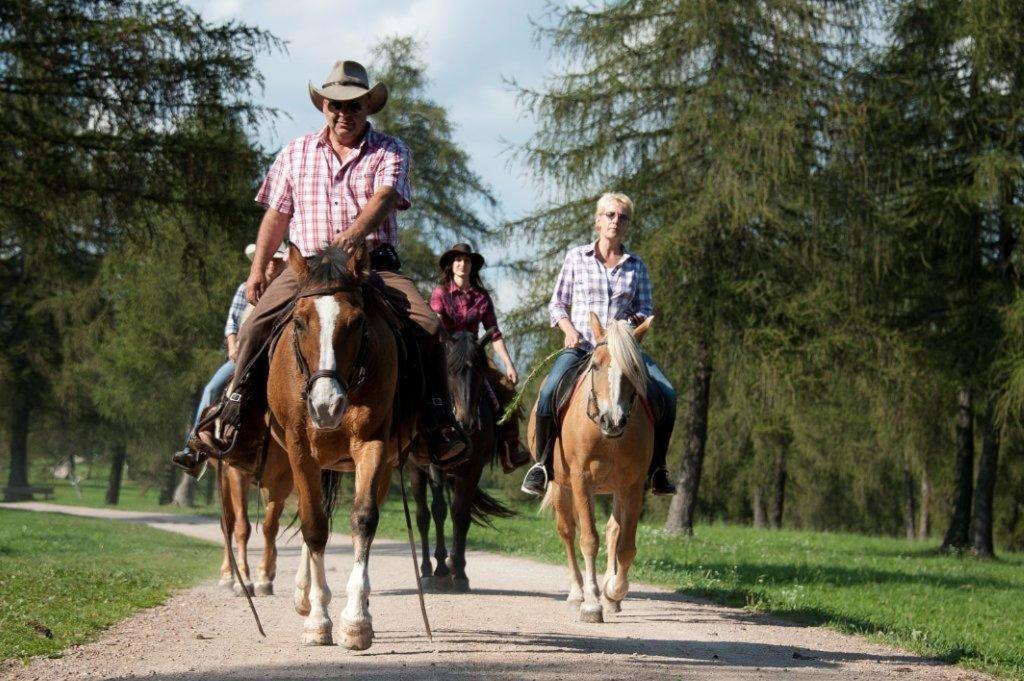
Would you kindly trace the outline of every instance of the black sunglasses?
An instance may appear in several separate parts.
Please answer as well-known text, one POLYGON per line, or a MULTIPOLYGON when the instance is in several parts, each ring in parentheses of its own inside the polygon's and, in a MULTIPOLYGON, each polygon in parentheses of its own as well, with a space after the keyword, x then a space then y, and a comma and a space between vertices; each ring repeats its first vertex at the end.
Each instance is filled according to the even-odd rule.
POLYGON ((352 100, 342 101, 328 100, 328 107, 331 112, 336 113, 345 113, 354 114, 359 113, 363 107, 361 100, 352 100))

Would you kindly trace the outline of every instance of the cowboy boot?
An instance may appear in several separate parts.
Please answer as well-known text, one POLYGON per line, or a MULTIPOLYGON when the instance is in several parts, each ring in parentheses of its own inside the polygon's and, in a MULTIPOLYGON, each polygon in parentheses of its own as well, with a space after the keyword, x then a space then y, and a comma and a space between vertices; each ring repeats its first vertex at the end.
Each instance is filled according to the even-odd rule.
POLYGON ((514 419, 501 427, 500 459, 504 474, 508 474, 529 462, 531 457, 520 445, 518 425, 514 419))
POLYGON ((463 463, 469 456, 468 439, 462 429, 456 421, 452 412, 443 396, 435 394, 429 400, 429 405, 425 415, 427 421, 424 436, 429 457, 432 463, 446 470, 463 463))
POLYGON ((543 496, 552 474, 550 462, 554 443, 554 416, 544 416, 537 414, 535 422, 535 443, 538 454, 538 460, 527 472, 521 487, 522 492, 535 496, 543 496))
POLYGON ((194 478, 198 478, 207 456, 199 452, 194 451, 186 445, 183 449, 174 453, 171 458, 171 463, 183 469, 185 473, 194 478))
POLYGON ((668 446, 672 431, 672 425, 671 421, 667 427, 661 424, 655 428, 654 444, 652 460, 650 465, 647 486, 655 496, 670 496, 676 494, 676 488, 670 479, 666 466, 666 458, 668 446))

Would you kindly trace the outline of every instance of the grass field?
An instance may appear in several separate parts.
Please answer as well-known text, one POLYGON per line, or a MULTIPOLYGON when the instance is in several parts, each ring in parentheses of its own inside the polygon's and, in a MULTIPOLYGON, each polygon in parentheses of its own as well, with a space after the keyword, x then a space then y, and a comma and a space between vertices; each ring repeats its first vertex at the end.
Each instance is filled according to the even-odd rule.
MULTIPOLYGON (((39 473, 31 479, 38 484, 52 485, 54 489, 53 497, 46 501, 51 503, 102 508, 111 508, 128 511, 151 511, 205 515, 220 514, 215 495, 212 505, 206 505, 204 492, 209 478, 214 474, 210 470, 199 483, 195 496, 195 506, 191 508, 183 508, 167 504, 161 506, 158 502, 159 492, 158 488, 143 486, 132 480, 123 481, 118 504, 111 507, 104 502, 107 488, 108 466, 97 467, 90 479, 82 480, 78 488, 65 480, 56 480, 39 473)), ((36 495, 36 501, 45 501, 41 495, 36 495)))
MULTIPOLYGON (((653 583, 728 605, 777 614, 796 622, 828 626, 1007 678, 1024 679, 1024 555, 1003 553, 996 561, 937 555, 934 544, 848 534, 767 530, 721 525, 698 525, 694 539, 666 537, 657 526, 641 525, 637 558, 630 580, 653 583)), ((495 528, 472 527, 469 543, 473 547, 563 564, 565 554, 550 515, 537 516, 535 507, 521 507, 519 517, 497 522, 495 528)), ((405 539, 406 531, 400 501, 390 501, 383 516, 381 530, 386 536, 405 539)), ((472 562, 466 569, 472 580, 472 562)))
POLYGON ((23 659, 36 655, 55 655, 66 646, 78 643, 138 610, 163 602, 173 590, 215 576, 221 551, 212 544, 131 523, 75 518, 62 515, 0 509, 0 659, 23 659))

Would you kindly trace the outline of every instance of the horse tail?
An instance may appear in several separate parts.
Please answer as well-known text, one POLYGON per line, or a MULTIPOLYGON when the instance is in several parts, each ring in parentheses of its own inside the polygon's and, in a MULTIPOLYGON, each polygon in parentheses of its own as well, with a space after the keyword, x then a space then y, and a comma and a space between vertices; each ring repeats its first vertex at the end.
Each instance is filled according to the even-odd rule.
POLYGON ((538 509, 538 514, 547 510, 552 506, 554 499, 556 483, 552 482, 549 482, 546 492, 538 509))
POLYGON ((502 503, 497 499, 486 493, 483 489, 477 488, 470 503, 470 514, 472 522, 480 526, 494 527, 491 518, 508 518, 516 516, 516 512, 502 503))
POLYGON ((332 470, 321 470, 321 484, 323 497, 322 502, 322 508, 328 519, 328 529, 330 532, 333 521, 333 515, 340 497, 342 487, 341 483, 342 479, 342 473, 332 470))

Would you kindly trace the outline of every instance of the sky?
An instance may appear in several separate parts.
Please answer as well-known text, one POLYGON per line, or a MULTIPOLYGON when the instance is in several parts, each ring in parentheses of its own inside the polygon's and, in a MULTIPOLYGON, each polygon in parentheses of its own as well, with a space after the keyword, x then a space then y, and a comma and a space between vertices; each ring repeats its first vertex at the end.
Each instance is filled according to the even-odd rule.
MULTIPOLYGON (((514 90, 504 82, 510 77, 527 86, 541 86, 547 73, 549 49, 535 45, 532 21, 543 20, 550 8, 549 0, 379 0, 372 4, 361 0, 186 0, 209 22, 243 22, 268 30, 287 43, 287 52, 264 55, 257 64, 265 79, 265 90, 259 103, 287 113, 253 134, 269 150, 276 150, 291 139, 318 129, 324 122, 307 95, 307 82, 321 83, 336 60, 346 58, 369 64, 371 47, 387 35, 412 35, 420 42, 430 84, 428 96, 447 109, 455 130, 455 139, 469 155, 472 169, 493 189, 500 202, 501 216, 510 220, 528 214, 535 205, 535 189, 526 170, 511 159, 507 147, 527 140, 534 129, 534 121, 517 106, 514 90)), ((515 303, 515 288, 495 270, 487 274, 500 308, 508 309, 515 303)), ((494 262, 505 254, 484 247, 482 252, 494 262)))

